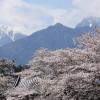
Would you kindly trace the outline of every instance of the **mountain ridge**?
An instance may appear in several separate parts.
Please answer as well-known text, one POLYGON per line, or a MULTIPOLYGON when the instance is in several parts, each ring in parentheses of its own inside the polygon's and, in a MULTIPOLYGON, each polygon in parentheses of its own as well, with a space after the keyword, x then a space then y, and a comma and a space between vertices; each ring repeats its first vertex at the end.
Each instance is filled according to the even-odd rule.
POLYGON ((93 27, 84 26, 82 27, 70 28, 63 25, 59 23, 56 24, 48 27, 46 29, 40 30, 31 34, 31 35, 26 37, 22 39, 16 40, 15 42, 7 44, 1 47, 0 48, 0 57, 12 59, 16 61, 18 65, 19 64, 24 64, 28 63, 28 62, 32 57, 36 50, 37 50, 43 47, 44 48, 46 48, 50 50, 54 50, 66 48, 68 47, 71 48, 77 47, 76 46, 73 41, 73 39, 78 37, 82 35, 86 32, 87 32, 91 31, 93 27))

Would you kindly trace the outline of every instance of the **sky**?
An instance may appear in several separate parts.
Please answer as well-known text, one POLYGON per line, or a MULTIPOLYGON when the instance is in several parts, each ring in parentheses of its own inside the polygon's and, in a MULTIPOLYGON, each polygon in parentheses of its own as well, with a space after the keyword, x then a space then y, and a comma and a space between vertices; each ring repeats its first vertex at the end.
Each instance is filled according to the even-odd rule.
POLYGON ((99 13, 100 5, 100 0, 0 0, 0 25, 5 25, 9 27, 15 31, 17 32, 21 32, 27 35, 29 35, 34 32, 41 29, 45 28, 56 23, 61 23, 66 26, 70 27, 74 27, 83 19, 87 17, 100 17, 100 11, 99 13))

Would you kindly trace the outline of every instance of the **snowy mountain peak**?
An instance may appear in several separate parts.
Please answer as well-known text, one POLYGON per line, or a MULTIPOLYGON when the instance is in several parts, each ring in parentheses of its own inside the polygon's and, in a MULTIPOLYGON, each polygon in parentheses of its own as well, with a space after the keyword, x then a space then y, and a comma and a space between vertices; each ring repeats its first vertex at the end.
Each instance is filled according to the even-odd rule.
POLYGON ((0 25, 0 38, 8 36, 13 42, 14 40, 14 38, 15 34, 13 30, 9 27, 6 25, 0 25))
POLYGON ((23 35, 23 34, 19 32, 15 32, 11 27, 9 27, 6 25, 1 24, 0 27, 0 47, 6 44, 14 41, 25 37, 25 35, 23 35))
POLYGON ((23 35, 23 34, 19 32, 15 32, 11 27, 3 24, 1 24, 0 27, 0 39, 5 37, 9 37, 9 40, 10 38, 13 42, 14 41, 21 38, 25 37, 25 35, 23 35))
POLYGON ((100 18, 96 17, 88 17, 90 18, 86 18, 81 21, 76 27, 87 27, 100 26, 100 18))

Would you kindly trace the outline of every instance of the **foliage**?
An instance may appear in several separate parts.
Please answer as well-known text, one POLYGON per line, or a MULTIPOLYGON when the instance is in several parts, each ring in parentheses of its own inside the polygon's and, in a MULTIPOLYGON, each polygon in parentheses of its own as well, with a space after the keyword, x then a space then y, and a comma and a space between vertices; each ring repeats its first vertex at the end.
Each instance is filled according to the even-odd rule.
MULTIPOLYGON (((19 73, 18 73, 24 80, 24 82, 28 82, 26 81, 29 80, 36 78, 39 85, 37 86, 36 82, 33 81, 32 85, 27 83, 27 85, 28 89, 23 88, 21 87, 18 91, 18 87, 17 87, 10 93, 7 94, 11 97, 14 96, 16 97, 15 100, 21 100, 27 98, 26 100, 30 99, 31 97, 35 100, 100 100, 100 34, 99 29, 96 29, 96 31, 91 33, 87 33, 83 36, 77 39, 76 41, 80 47, 79 48, 69 49, 71 48, 62 49, 54 51, 48 51, 47 49, 43 49, 43 48, 37 51, 33 58, 29 63, 30 67, 29 69, 26 69, 19 73), (29 87, 32 87, 34 84, 36 89, 37 88, 39 92, 37 95, 33 93, 34 94, 30 94, 29 87), (24 91, 22 95, 21 90, 21 89, 24 91)), ((32 90, 34 90, 33 87, 32 90)))

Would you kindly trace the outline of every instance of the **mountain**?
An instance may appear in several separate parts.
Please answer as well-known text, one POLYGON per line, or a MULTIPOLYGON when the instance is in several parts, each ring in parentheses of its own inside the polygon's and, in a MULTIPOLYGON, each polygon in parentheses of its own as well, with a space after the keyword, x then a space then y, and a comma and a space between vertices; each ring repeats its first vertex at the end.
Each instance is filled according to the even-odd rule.
POLYGON ((28 62, 32 57, 33 53, 38 49, 42 47, 47 48, 51 50, 59 49, 69 47, 75 47, 74 43, 73 42, 73 38, 77 37, 78 36, 79 36, 86 31, 89 31, 90 28, 86 27, 76 28, 75 29, 66 27, 59 23, 56 24, 47 28, 34 33, 31 35, 22 39, 16 41, 12 43, 10 43, 0 48, 0 57, 5 57, 10 59, 14 59, 17 63, 18 64, 24 64, 28 62))
POLYGON ((100 18, 96 17, 88 17, 90 18, 86 18, 81 21, 76 27, 80 27, 78 28, 83 27, 90 27, 99 26, 100 28, 100 18))
POLYGON ((21 33, 17 33, 10 29, 8 26, 4 25, 0 25, 0 47, 6 44, 10 43, 14 41, 25 37, 26 36, 21 33))
POLYGON ((59 23, 56 24, 51 26, 47 28, 36 32, 29 36, 22 39, 16 40, 15 42, 11 43, 8 44, 1 47, 0 48, 0 57, 3 58, 14 59, 17 63, 18 64, 24 64, 28 62, 32 57, 33 53, 38 49, 42 47, 47 48, 51 50, 61 49, 62 48, 71 47, 71 48, 75 47, 74 43, 73 42, 73 38, 80 36, 83 33, 90 30, 90 27, 82 27, 78 28, 78 27, 74 29, 75 28, 70 28, 63 25, 59 23))
POLYGON ((1 32, 0 34, 0 47, 8 43, 11 43, 13 41, 5 34, 1 35, 1 32))
POLYGON ((17 32, 14 36, 14 41, 18 40, 19 39, 25 38, 27 36, 21 33, 19 33, 17 32))

